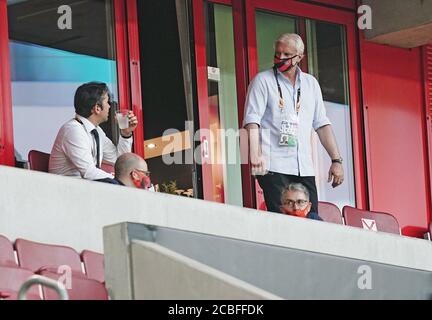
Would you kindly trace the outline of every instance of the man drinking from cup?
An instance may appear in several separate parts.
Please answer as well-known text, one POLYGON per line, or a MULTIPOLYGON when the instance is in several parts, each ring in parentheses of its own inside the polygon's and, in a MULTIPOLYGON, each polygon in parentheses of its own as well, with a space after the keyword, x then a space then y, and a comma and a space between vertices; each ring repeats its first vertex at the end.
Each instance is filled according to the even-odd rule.
POLYGON ((95 180, 107 178, 112 178, 112 175, 100 169, 102 161, 113 164, 121 154, 131 151, 133 139, 132 135, 138 124, 137 118, 130 109, 125 114, 128 120, 128 126, 120 130, 120 135, 118 144, 116 147, 99 126, 102 123, 108 120, 111 105, 109 89, 105 83, 97 82, 91 82, 82 85, 77 89, 74 99, 74 105, 76 114, 74 118, 70 120, 60 128, 51 152, 49 164, 49 172, 67 176, 79 176, 85 179, 95 180))

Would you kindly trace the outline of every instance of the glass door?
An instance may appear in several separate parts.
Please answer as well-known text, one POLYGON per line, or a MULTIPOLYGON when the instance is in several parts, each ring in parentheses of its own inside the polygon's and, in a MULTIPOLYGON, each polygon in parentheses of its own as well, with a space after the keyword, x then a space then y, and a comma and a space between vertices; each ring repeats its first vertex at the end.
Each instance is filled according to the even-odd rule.
MULTIPOLYGON (((312 155, 314 162, 319 200, 336 203, 341 209, 344 205, 365 206, 365 192, 362 142, 360 128, 360 118, 358 98, 358 78, 355 33, 356 16, 352 13, 288 0, 281 1, 265 0, 246 1, 248 49, 250 80, 260 71, 270 68, 273 63, 274 48, 273 44, 275 39, 283 33, 299 33, 306 45, 305 56, 301 65, 302 70, 311 74, 316 77, 320 84, 327 113, 333 127, 341 154, 344 160, 345 180, 343 184, 334 190, 327 181, 330 159, 318 139, 316 132, 311 135, 312 155)), ((258 186, 257 191, 257 207, 262 209, 263 201, 258 186)))
POLYGON ((201 143, 201 156, 203 175, 204 199, 219 202, 241 206, 243 205, 242 192, 241 167, 239 136, 235 63, 233 19, 233 11, 228 1, 206 1, 199 0, 194 1, 195 33, 196 44, 199 111, 199 119, 201 143), (199 21, 202 14, 204 19, 199 21))

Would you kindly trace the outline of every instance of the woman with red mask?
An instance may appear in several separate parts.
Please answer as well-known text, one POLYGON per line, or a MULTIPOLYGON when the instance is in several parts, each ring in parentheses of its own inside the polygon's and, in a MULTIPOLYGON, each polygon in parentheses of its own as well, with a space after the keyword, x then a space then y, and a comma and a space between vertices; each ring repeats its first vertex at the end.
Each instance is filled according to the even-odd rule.
POLYGON ((281 212, 293 216, 317 220, 323 220, 316 212, 310 212, 312 204, 309 199, 309 192, 303 184, 299 183, 291 183, 282 193, 281 202, 282 204, 280 208, 281 212))

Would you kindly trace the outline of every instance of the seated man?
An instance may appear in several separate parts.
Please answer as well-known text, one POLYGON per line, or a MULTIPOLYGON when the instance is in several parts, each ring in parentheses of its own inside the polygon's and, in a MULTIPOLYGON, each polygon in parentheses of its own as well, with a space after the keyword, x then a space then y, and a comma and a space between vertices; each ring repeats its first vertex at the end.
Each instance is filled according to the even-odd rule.
POLYGON ((143 158, 136 154, 132 153, 125 153, 118 158, 115 164, 115 179, 109 179, 109 178, 97 180, 97 181, 104 182, 138 188, 148 190, 153 190, 150 178, 150 173, 147 164, 143 158))
POLYGON ((292 183, 282 192, 281 201, 282 205, 280 208, 281 212, 289 215, 317 220, 322 220, 320 216, 315 212, 310 212, 312 204, 310 201, 308 189, 301 183, 292 183))
POLYGON ((67 176, 79 176, 85 179, 94 180, 108 178, 112 178, 112 175, 100 169, 103 160, 109 163, 114 164, 118 156, 126 152, 130 152, 132 147, 132 135, 137 126, 138 122, 136 117, 131 110, 128 114, 129 122, 129 127, 120 131, 119 141, 117 147, 107 137, 99 125, 108 120, 110 107, 110 103, 109 99, 110 93, 106 84, 98 82, 92 82, 81 85, 77 90, 74 99, 75 117, 62 126, 59 131, 52 149, 49 162, 49 172, 67 176))

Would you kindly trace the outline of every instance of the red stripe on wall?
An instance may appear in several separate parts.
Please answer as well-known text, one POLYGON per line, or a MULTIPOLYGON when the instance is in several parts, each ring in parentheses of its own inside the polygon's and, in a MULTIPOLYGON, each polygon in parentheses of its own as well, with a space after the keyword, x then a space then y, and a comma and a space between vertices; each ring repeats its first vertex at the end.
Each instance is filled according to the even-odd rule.
POLYGON ((426 101, 427 113, 428 111, 428 116, 432 116, 432 44, 424 47, 424 59, 425 81, 425 87, 426 101))
POLYGON ((0 0, 0 78, 0 164, 13 166, 15 165, 14 156, 13 131, 12 105, 11 88, 10 67, 9 44, 8 27, 7 4, 7 0, 0 0))

